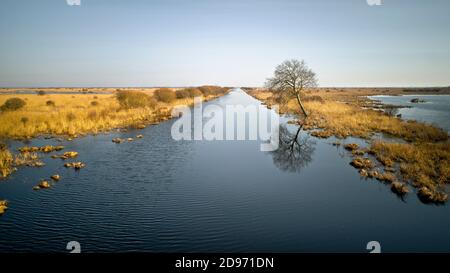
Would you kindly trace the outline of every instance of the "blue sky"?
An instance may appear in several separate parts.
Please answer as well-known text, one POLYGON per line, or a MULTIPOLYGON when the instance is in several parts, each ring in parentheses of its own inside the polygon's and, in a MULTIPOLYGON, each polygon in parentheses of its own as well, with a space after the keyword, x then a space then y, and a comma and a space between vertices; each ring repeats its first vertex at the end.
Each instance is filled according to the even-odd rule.
POLYGON ((365 0, 317 0, 313 1, 251 0, 229 0, 225 1, 203 0, 81 0, 81 6, 68 6, 65 0, 2 0, 0 11, 0 86, 182 86, 208 84, 232 86, 259 86, 271 75, 275 66, 288 58, 304 59, 317 74, 320 86, 450 86, 450 0, 384 0, 382 6, 369 6, 365 0))

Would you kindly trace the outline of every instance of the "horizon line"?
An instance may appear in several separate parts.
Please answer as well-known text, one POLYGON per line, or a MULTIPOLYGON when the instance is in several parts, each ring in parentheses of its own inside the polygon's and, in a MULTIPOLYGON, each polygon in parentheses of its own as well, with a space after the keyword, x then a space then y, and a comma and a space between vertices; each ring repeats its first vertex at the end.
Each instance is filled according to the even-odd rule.
MULTIPOLYGON (((264 86, 244 85, 240 86, 222 85, 214 84, 203 84, 199 85, 194 85, 172 86, 0 86, 0 89, 39 89, 37 88, 46 89, 74 88, 82 88, 98 89, 105 88, 135 88, 139 89, 152 88, 184 88, 206 86, 217 86, 235 88, 264 88, 264 86)), ((389 86, 369 86, 371 85, 363 86, 319 86, 311 88, 304 88, 307 89, 311 89, 316 88, 320 89, 327 88, 450 88, 450 84, 448 85, 434 85, 412 86, 403 85, 389 86)))

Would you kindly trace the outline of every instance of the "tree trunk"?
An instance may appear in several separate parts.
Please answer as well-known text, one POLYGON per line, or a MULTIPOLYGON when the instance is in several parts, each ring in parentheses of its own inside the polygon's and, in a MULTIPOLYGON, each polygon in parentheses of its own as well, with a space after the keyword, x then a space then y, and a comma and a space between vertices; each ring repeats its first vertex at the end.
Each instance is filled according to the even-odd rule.
POLYGON ((308 114, 305 109, 301 101, 299 94, 297 93, 296 95, 297 101, 299 105, 305 116, 306 117, 308 117, 308 114))

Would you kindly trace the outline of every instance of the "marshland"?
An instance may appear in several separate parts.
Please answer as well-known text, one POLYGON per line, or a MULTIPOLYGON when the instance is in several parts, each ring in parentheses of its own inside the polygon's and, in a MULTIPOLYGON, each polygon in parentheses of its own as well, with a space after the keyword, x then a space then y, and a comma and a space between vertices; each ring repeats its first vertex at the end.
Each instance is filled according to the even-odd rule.
MULTIPOLYGON (((430 124, 405 121, 377 110, 367 109, 368 100, 347 95, 340 91, 348 100, 329 99, 330 92, 318 89, 305 96, 304 103, 309 115, 304 124, 299 124, 302 117, 294 101, 281 108, 280 148, 273 152, 259 152, 259 141, 174 141, 170 136, 170 129, 175 119, 160 121, 138 119, 136 124, 149 124, 144 127, 115 125, 100 133, 87 130, 70 134, 52 134, 47 130, 40 136, 5 140, 8 146, 2 148, 2 163, 17 169, 3 174, 8 177, 1 182, 2 202, 3 251, 37 251, 64 250, 59 244, 68 237, 80 240, 87 251, 122 251, 126 250, 167 251, 261 251, 274 248, 281 251, 351 251, 360 248, 360 241, 369 240, 364 230, 386 242, 411 239, 413 226, 434 235, 423 236, 415 234, 417 244, 392 246, 391 251, 445 249, 448 242, 445 231, 448 207, 443 199, 448 178, 449 147, 444 130, 430 124), (353 239, 334 245, 327 238, 336 239, 351 233, 353 239), (402 233, 385 232, 391 228, 392 219, 396 219, 396 228, 402 233), (320 248, 310 241, 311 233, 315 239, 319 238, 320 248), (424 241, 434 241, 433 248, 424 248, 424 241), (121 230, 132 230, 133 236, 122 236, 121 230), (313 134, 328 129, 331 135, 313 134), (344 229, 340 228, 342 222, 353 222, 344 229), (245 236, 248 240, 240 241, 234 234, 245 236), (357 169, 352 162, 363 159, 357 169), (319 230, 311 230, 316 225, 327 227, 319 230), (347 113, 357 118, 341 117, 347 113), (59 232, 48 232, 50 226, 59 232), (419 127, 420 134, 412 134, 419 127), (361 100, 364 106, 354 103, 361 100), (253 221, 245 220, 252 215, 253 221), (275 235, 277 242, 270 240, 275 235)), ((251 88, 228 90, 207 103, 225 107, 229 105, 272 104, 270 91, 251 88)), ((106 106, 108 101, 119 109, 118 94, 96 98, 106 106)), ((56 109, 44 105, 49 98, 33 95, 40 102, 29 105, 52 112, 56 109)), ((91 95, 79 95, 87 98, 70 105, 83 105, 88 109, 93 108, 91 95)), ((121 111, 151 112, 146 104, 133 109, 121 111)), ((163 107, 170 105, 156 100, 163 107)))
POLYGON ((369 242, 378 242, 383 252, 448 252, 450 243, 450 150, 449 15, 450 4, 444 1, 382 1, 383 5, 369 5, 367 0, 330 1, 248 0, 210 1, 81 1, 79 5, 67 5, 68 1, 16 1, 3 2, 0 12, 0 188, 0 253, 19 252, 70 252, 70 245, 80 245, 82 252, 196 252, 229 253, 368 252, 369 242), (179 129, 198 137, 188 139, 174 136, 179 129), (269 139, 260 138, 263 125, 271 130, 269 139), (208 129, 216 135, 225 134, 224 138, 204 137, 208 129), (259 109, 256 116, 245 109, 259 109), (228 107, 237 111, 228 115, 228 107))
POLYGON ((4 94, 0 96, 0 105, 4 105, 0 118, 0 137, 7 138, 30 138, 42 135, 53 135, 73 137, 82 134, 95 134, 112 129, 151 124, 170 116, 170 110, 176 105, 191 105, 195 96, 203 96, 206 101, 226 92, 226 88, 210 86, 203 86, 198 88, 189 88, 174 90, 168 88, 157 89, 150 92, 141 90, 116 89, 112 94, 67 94, 63 92, 56 94, 47 94, 50 90, 40 89, 35 95, 11 94, 4 94), (8 106, 7 102, 13 100, 19 101, 17 105, 8 106))
MULTIPOLYGON (((435 124, 402 119, 398 116, 391 113, 392 107, 403 107, 394 105, 384 105, 384 107, 373 107, 374 101, 367 98, 367 94, 372 94, 377 91, 370 90, 365 92, 342 89, 330 94, 329 89, 311 89, 304 92, 305 107, 309 113, 308 117, 292 122, 298 123, 313 136, 325 139, 332 137, 339 139, 344 139, 348 137, 355 137, 368 140, 368 144, 361 148, 357 145, 345 147, 359 160, 366 155, 370 155, 381 165, 374 171, 374 164, 356 166, 363 177, 373 177, 385 182, 404 182, 405 190, 409 184, 419 189, 418 193, 424 202, 431 202, 442 203, 448 200, 448 185, 450 181, 450 144, 448 138, 448 132, 435 124), (383 179, 387 175, 393 179, 383 179), (378 137, 381 133, 385 137, 378 137)), ((260 90, 256 89, 249 92, 254 96, 262 100, 269 105, 278 103, 270 90, 260 90)), ((293 98, 285 104, 281 112, 299 115, 299 107, 293 98)), ((397 91, 388 89, 382 94, 400 95, 409 89, 397 91)), ((432 89, 432 92, 444 94, 449 89, 432 89)), ((444 112, 443 117, 447 116, 449 112, 444 112)), ((340 145, 339 140, 333 144, 340 145)), ((425 89, 424 93, 431 92, 425 89)))
MULTIPOLYGON (((29 95, 17 94, 0 96, 0 124, 0 139, 15 139, 28 140, 40 136, 48 138, 64 138, 70 141, 74 138, 88 134, 96 134, 113 130, 125 130, 129 128, 142 129, 149 125, 153 125, 171 118, 171 110, 178 105, 192 105, 194 97, 201 97, 205 101, 215 98, 228 92, 229 88, 214 86, 203 86, 196 88, 192 87, 175 90, 168 88, 153 89, 150 93, 140 90, 116 89, 112 95, 107 94, 97 95, 72 95, 65 94, 69 89, 58 94, 47 94, 48 90, 38 90, 35 95, 29 95)), ((21 165, 28 165, 37 159, 36 152, 53 152, 50 147, 48 151, 37 148, 33 149, 27 149, 23 147, 18 155, 14 156, 4 143, 0 143, 0 177, 5 178, 21 165)))

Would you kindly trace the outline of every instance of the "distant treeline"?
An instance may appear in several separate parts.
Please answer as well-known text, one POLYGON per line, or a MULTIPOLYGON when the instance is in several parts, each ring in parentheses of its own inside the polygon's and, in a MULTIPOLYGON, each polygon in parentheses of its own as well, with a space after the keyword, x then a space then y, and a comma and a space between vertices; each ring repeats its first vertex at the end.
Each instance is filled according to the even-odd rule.
POLYGON ((184 99, 197 97, 202 96, 208 97, 212 96, 216 97, 224 94, 229 91, 230 88, 226 87, 214 86, 202 86, 198 87, 192 87, 180 89, 175 91, 170 88, 160 88, 154 91, 152 96, 140 91, 122 90, 118 89, 116 93, 116 97, 121 107, 126 109, 144 107, 149 106, 147 107, 154 108, 158 102, 170 103, 178 99, 184 99))
MULTIPOLYGON (((193 87, 185 88, 175 91, 175 95, 177 99, 190 98, 201 96, 208 96, 212 95, 214 96, 223 94, 227 92, 230 88, 226 87, 214 86, 202 86, 198 87, 193 87)), ((155 91, 155 96, 158 91, 167 90, 171 90, 169 89, 159 89, 155 91)))

